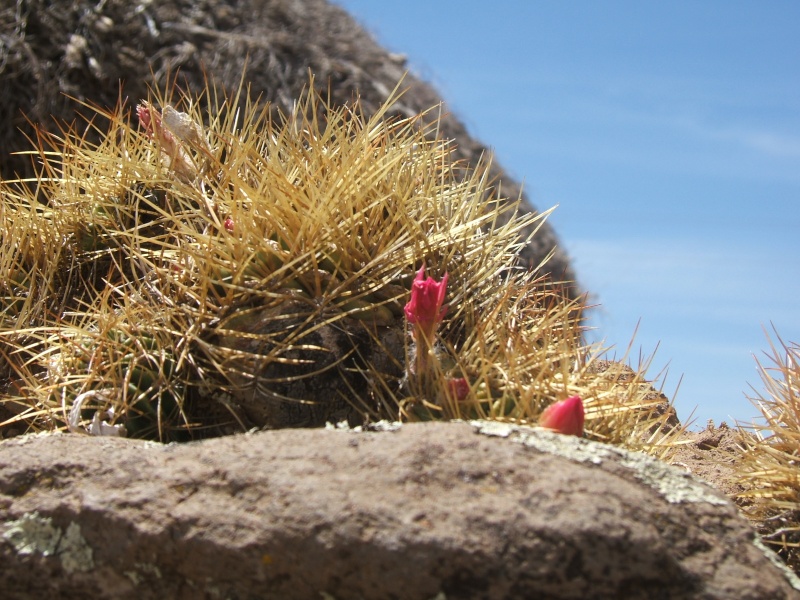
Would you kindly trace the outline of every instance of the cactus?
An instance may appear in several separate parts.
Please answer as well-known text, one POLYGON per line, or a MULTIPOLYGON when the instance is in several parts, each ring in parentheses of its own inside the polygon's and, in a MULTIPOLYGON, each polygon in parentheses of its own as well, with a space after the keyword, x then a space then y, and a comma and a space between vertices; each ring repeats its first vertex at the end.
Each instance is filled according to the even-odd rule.
POLYGON ((42 164, 36 180, 2 182, 0 212, 4 224, 0 263, 5 275, 0 302, 0 390, 7 415, 3 426, 112 432, 162 440, 182 440, 256 427, 313 426, 344 419, 353 424, 379 419, 488 418, 534 424, 547 404, 579 394, 586 405, 586 435, 641 447, 656 444, 643 433, 668 429, 643 390, 591 370, 591 362, 603 349, 583 342, 582 305, 563 291, 568 282, 549 282, 516 265, 518 251, 529 242, 520 233, 542 223, 548 214, 520 214, 517 202, 498 199, 485 164, 463 165, 450 159, 451 142, 437 138, 434 113, 391 119, 388 111, 403 93, 396 89, 378 113, 365 119, 358 106, 329 107, 314 91, 314 80, 291 114, 279 117, 248 99, 245 87, 229 97, 210 87, 199 99, 167 89, 129 109, 99 110, 89 126, 104 134, 98 144, 89 143, 75 127, 43 141, 36 153, 42 164), (426 334, 425 349, 434 359, 422 362, 404 310, 422 266, 435 278, 447 277, 447 310, 426 334))
POLYGON ((742 451, 734 458, 737 480, 744 490, 739 496, 745 515, 751 520, 762 535, 762 539, 780 554, 781 558, 796 572, 800 571, 800 468, 797 463, 800 452, 800 343, 785 343, 776 333, 777 344, 769 338, 770 351, 765 364, 757 363, 764 387, 764 392, 757 392, 751 400, 761 413, 761 421, 750 426, 740 425, 738 438, 742 451))

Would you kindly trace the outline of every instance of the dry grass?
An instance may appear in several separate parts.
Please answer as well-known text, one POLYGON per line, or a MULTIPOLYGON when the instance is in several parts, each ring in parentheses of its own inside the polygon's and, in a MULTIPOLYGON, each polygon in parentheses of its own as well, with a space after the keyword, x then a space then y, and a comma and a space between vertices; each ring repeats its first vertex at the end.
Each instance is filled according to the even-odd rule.
POLYGON ((146 131, 125 107, 102 112, 88 126, 103 134, 96 145, 76 128, 40 140, 32 155, 42 164, 35 180, 4 182, 0 188, 0 273, 0 389, 5 417, 0 430, 88 430, 99 418, 133 436, 165 440, 217 435, 252 426, 317 425, 342 413, 350 420, 454 418, 489 418, 534 424, 545 405, 577 393, 585 399, 588 437, 662 454, 676 434, 668 423, 663 402, 644 379, 645 364, 633 372, 621 365, 595 370, 604 350, 584 343, 581 302, 567 300, 563 282, 550 282, 516 266, 516 254, 529 241, 520 234, 547 216, 516 213, 519 202, 497 199, 485 164, 470 169, 450 159, 451 143, 437 138, 433 112, 408 119, 387 119, 387 111, 400 95, 396 90, 376 115, 365 120, 357 105, 336 108, 309 91, 279 122, 248 99, 244 86, 236 97, 222 97, 211 87, 198 99, 168 89, 141 105, 152 120, 162 117, 168 129, 146 131), (449 273, 448 314, 439 332, 437 373, 420 385, 407 381, 408 340, 403 310, 414 274, 423 264, 434 277, 449 273), (451 380, 464 378, 469 390, 456 398, 451 380))

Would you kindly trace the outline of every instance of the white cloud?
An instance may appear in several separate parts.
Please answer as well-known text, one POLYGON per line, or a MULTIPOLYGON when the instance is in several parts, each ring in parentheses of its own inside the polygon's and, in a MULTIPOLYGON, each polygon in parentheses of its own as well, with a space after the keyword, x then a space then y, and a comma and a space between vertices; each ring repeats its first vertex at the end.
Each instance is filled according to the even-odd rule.
POLYGON ((738 140, 745 145, 750 146, 756 150, 760 150, 774 156, 795 159, 800 158, 800 137, 794 136, 788 136, 766 131, 734 131, 723 132, 728 135, 734 140, 738 140))

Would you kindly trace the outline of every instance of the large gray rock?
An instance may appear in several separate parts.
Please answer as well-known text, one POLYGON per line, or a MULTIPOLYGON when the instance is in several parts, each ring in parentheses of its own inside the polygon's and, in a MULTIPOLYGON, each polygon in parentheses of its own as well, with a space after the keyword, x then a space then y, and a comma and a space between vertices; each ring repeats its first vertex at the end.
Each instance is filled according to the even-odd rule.
POLYGON ((780 599, 800 597, 789 577, 757 543, 754 533, 724 496, 686 474, 647 457, 571 437, 489 424, 423 423, 381 432, 338 430, 280 430, 167 446, 133 440, 56 435, 16 438, 0 443, 0 589, 4 598, 338 598, 447 598, 780 599))
MULTIPOLYGON (((256 0, 187 2, 180 0, 139 1, 121 0, 19 0, 0 7, 0 176, 32 175, 30 156, 12 156, 13 152, 31 149, 25 135, 36 137, 26 118, 51 131, 58 131, 53 118, 73 122, 76 111, 92 114, 80 103, 91 103, 104 108, 114 107, 121 93, 129 108, 148 95, 148 84, 163 90, 170 74, 180 71, 179 84, 185 90, 202 90, 207 76, 227 91, 238 88, 244 68, 251 94, 289 111, 314 72, 319 90, 336 104, 350 102, 359 94, 366 113, 371 114, 382 104, 410 67, 402 56, 390 54, 342 9, 323 0, 256 0)), ((445 109, 440 131, 443 138, 456 140, 455 157, 474 166, 488 148, 470 136, 462 123, 445 109)), ((410 73, 402 84, 410 88, 396 106, 396 113, 410 116, 439 104, 442 97, 430 86, 410 73)), ((536 266, 558 243, 554 232, 546 223, 523 253, 524 263, 536 266)), ((546 269, 559 281, 575 281, 575 275, 564 252, 559 247, 546 269)), ((502 196, 517 199, 521 188, 495 163, 490 174, 502 182, 502 196)), ((535 210, 526 200, 522 201, 527 210, 535 210)))

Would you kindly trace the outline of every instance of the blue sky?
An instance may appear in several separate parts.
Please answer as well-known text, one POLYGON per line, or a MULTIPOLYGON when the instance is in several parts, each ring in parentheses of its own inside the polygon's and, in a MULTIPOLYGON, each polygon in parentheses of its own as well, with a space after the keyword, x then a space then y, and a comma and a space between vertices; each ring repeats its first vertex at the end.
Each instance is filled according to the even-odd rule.
POLYGON ((559 205, 550 219, 573 261, 582 284, 600 305, 593 320, 597 336, 622 357, 636 329, 631 361, 655 353, 649 373, 653 378, 668 367, 665 389, 684 420, 693 412, 697 427, 709 420, 751 422, 759 413, 744 395, 753 395, 750 385, 762 390, 754 358, 770 348, 763 329, 775 328, 785 341, 800 342, 800 263, 797 252, 800 210, 800 2, 684 1, 563 1, 541 2, 454 0, 336 0, 391 50, 408 55, 410 69, 436 86, 450 109, 465 122, 471 133, 493 148, 497 158, 510 174, 524 182, 527 195, 539 210, 559 205))

